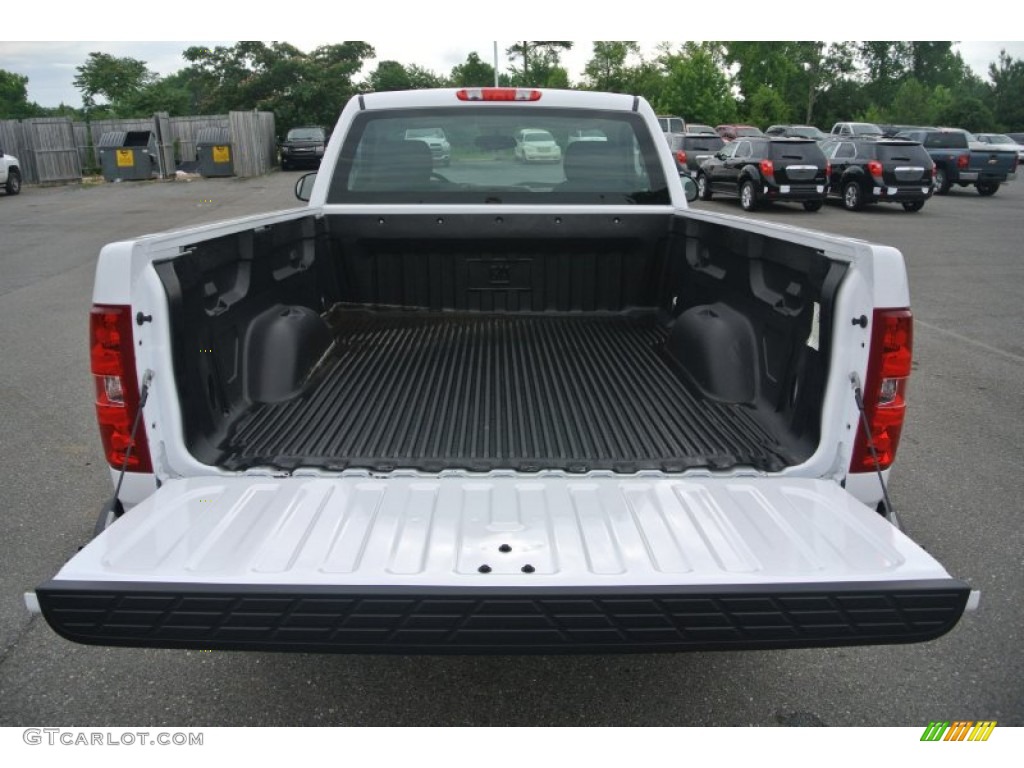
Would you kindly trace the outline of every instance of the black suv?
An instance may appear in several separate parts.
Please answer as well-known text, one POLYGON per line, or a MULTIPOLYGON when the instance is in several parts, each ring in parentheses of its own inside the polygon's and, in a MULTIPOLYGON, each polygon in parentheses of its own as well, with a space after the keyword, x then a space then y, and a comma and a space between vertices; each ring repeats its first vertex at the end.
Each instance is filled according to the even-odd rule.
POLYGON ((918 212, 932 195, 934 165, 928 153, 919 142, 903 139, 874 139, 859 137, 832 138, 821 144, 822 150, 831 164, 830 194, 839 197, 847 210, 857 211, 872 203, 900 203, 907 212, 918 212))
POLYGON ((715 193, 738 197, 742 208, 747 211, 755 210, 762 202, 801 202, 807 211, 817 211, 822 207, 827 194, 827 161, 817 143, 808 139, 763 136, 759 137, 741 137, 729 143, 701 165, 696 178, 699 196, 704 200, 710 200, 715 193))
POLYGON ((680 174, 695 175, 701 164, 712 156, 724 146, 726 142, 715 132, 714 134, 695 134, 691 135, 677 134, 666 135, 680 174))
POLYGON ((323 157, 327 138, 323 128, 314 126, 292 128, 288 131, 284 141, 279 143, 282 170, 288 170, 293 167, 304 166, 318 167, 323 157))

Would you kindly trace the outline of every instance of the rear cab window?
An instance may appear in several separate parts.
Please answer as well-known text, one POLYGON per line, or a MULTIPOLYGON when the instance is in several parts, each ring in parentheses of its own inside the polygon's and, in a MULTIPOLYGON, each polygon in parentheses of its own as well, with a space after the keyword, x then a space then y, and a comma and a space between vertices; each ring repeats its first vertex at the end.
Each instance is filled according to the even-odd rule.
POLYGON ((667 205, 671 202, 658 150, 642 117, 635 113, 594 110, 532 110, 527 106, 461 106, 453 108, 367 111, 357 116, 347 136, 329 186, 327 202, 339 204, 379 203, 528 204, 632 204, 667 205), (422 141, 407 140, 409 136, 444 135, 451 146, 449 165, 441 166, 432 161, 422 141), (549 142, 552 151, 524 158, 523 142, 549 142))
POLYGON ((924 141, 924 146, 928 148, 947 149, 968 149, 968 140, 966 134, 958 132, 933 132, 925 134, 924 141))

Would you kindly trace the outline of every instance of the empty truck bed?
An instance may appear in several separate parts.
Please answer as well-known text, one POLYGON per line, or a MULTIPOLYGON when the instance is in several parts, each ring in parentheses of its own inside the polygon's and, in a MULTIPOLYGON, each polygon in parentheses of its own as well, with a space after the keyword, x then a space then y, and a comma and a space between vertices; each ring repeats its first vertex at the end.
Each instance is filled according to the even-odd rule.
POLYGON ((413 310, 372 310, 348 307, 331 310, 328 319, 335 341, 303 393, 283 403, 256 403, 237 418, 220 446, 223 468, 238 469, 255 466, 344 468, 488 471, 498 469, 632 472, 647 469, 678 471, 694 467, 723 469, 741 464, 772 472, 795 462, 791 454, 757 420, 750 406, 718 403, 702 397, 664 347, 668 332, 654 311, 607 313, 537 313, 515 314, 413 310))

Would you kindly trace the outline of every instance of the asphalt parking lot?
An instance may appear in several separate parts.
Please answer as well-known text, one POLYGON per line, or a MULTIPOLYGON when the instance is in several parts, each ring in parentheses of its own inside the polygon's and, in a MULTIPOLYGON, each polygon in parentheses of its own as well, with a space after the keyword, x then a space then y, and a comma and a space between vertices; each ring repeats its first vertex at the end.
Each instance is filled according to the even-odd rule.
MULTIPOLYGON (((150 232, 297 205, 291 190, 300 173, 276 173, 264 178, 24 189, 19 197, 0 196, 0 413, 3 517, 0 547, 0 725, 157 726, 242 725, 637 725, 686 726, 750 725, 923 726, 930 720, 997 720, 1000 725, 1024 725, 1024 670, 1021 599, 1024 589, 1024 504, 1016 487, 1024 459, 1024 180, 1005 186, 991 199, 958 188, 912 215, 893 205, 852 214, 833 204, 814 214, 786 204, 753 215, 789 225, 809 227, 897 246, 907 259, 916 324, 909 415, 891 492, 907 531, 956 575, 982 591, 981 607, 942 639, 921 645, 789 651, 558 657, 451 657, 333 656, 94 648, 68 643, 26 612, 21 595, 52 576, 91 534, 97 511, 112 489, 96 435, 86 337, 95 256, 104 243, 150 232)), ((696 206, 743 216, 736 201, 713 200, 696 206)))

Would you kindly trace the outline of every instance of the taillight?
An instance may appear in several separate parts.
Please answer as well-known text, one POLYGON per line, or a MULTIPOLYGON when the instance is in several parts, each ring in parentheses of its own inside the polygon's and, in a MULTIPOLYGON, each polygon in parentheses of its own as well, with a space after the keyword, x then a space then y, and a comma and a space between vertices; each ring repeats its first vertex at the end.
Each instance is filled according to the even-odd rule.
POLYGON ((772 177, 774 174, 774 170, 773 161, 766 159, 760 161, 759 166, 760 171, 763 176, 768 177, 772 177))
POLYGON ((867 165, 867 169, 871 176, 875 178, 878 182, 882 182, 883 172, 883 168, 882 163, 876 160, 870 160, 867 165))
POLYGON ((966 169, 969 164, 969 155, 960 155, 957 160, 957 167, 960 169, 966 169))
POLYGON ((483 88, 466 88, 458 90, 456 95, 459 100, 466 101, 538 101, 541 97, 541 91, 534 89, 495 87, 483 88))
POLYGON ((687 161, 687 157, 686 152, 682 150, 678 150, 676 153, 676 160, 678 164, 682 165, 686 165, 687 161))
POLYGON ((827 161, 825 168, 825 178, 827 182, 831 179, 832 169, 831 163, 827 161))
POLYGON ((937 165, 933 164, 931 168, 931 173, 933 180, 936 178, 937 174, 937 165))
MULTIPOLYGON (((139 409, 139 396, 133 347, 131 307, 94 305, 90 317, 90 359, 96 394, 95 405, 104 453, 109 464, 119 471, 125 464, 125 454, 132 443, 131 430, 139 409)), ((151 472, 152 468, 144 424, 140 420, 127 464, 127 471, 151 472)))
POLYGON ((874 313, 869 364, 863 392, 864 409, 871 432, 874 451, 873 455, 862 423, 858 430, 850 469, 852 473, 876 471, 876 454, 878 469, 889 468, 894 461, 904 421, 906 406, 905 398, 907 381, 911 371, 912 353, 912 315, 910 309, 876 309, 874 313))

